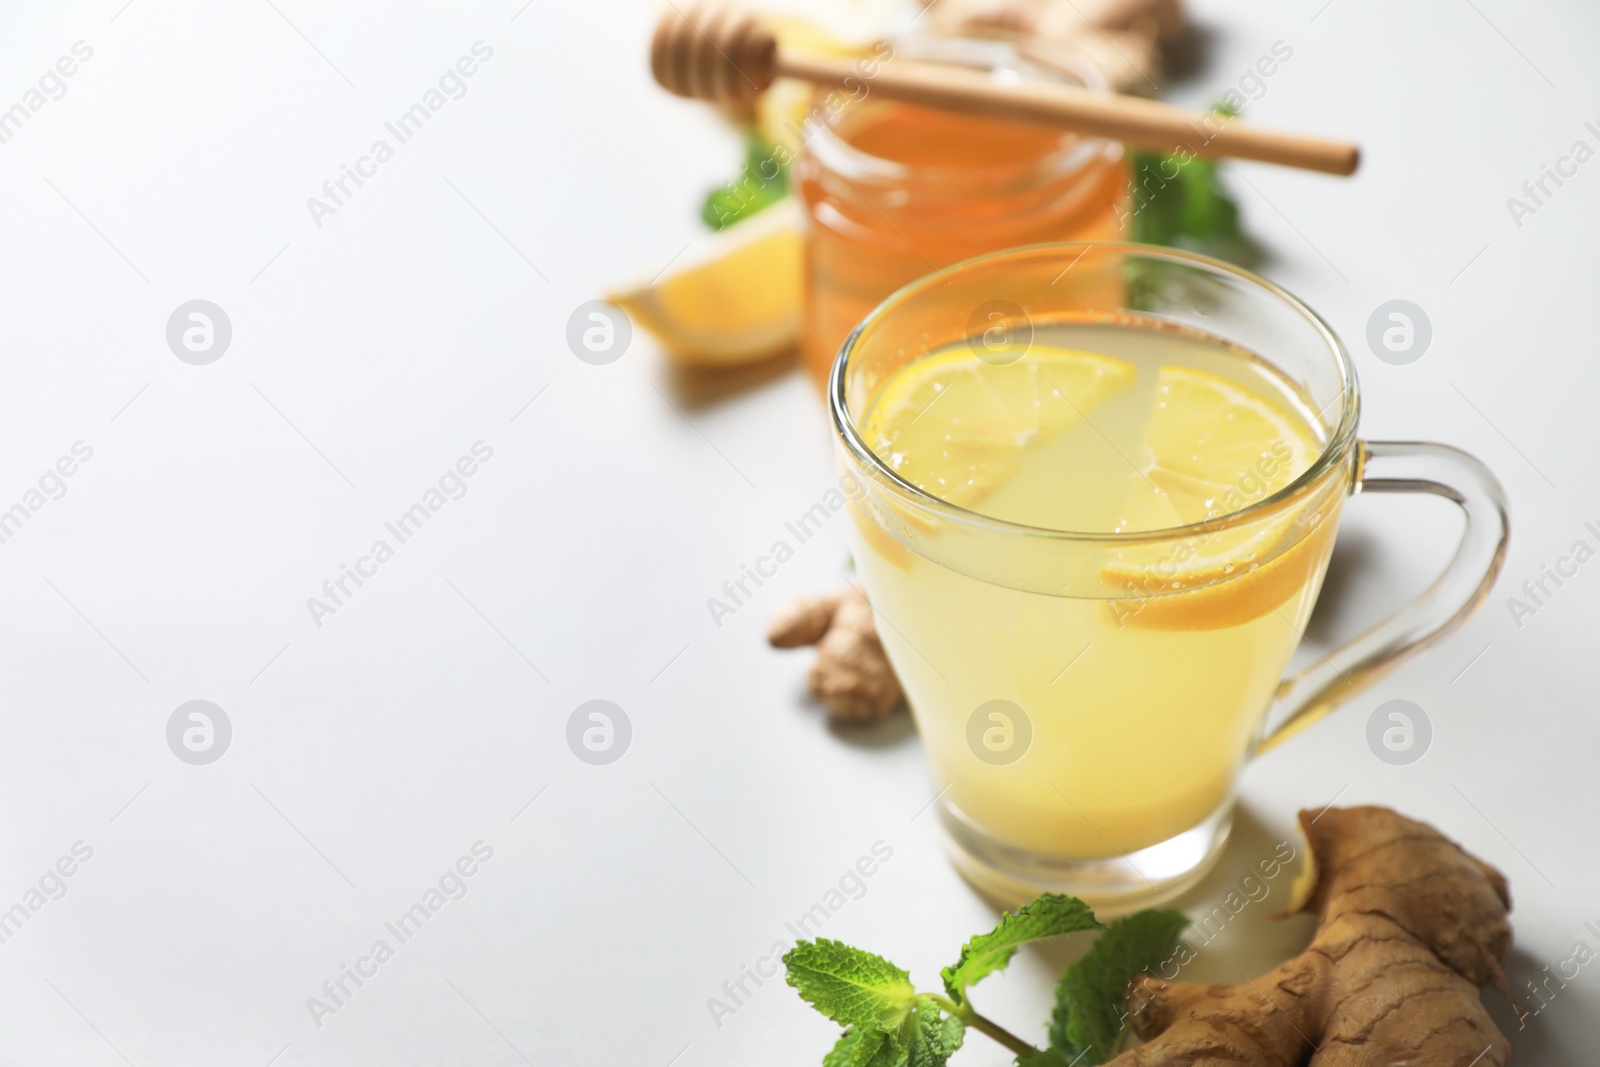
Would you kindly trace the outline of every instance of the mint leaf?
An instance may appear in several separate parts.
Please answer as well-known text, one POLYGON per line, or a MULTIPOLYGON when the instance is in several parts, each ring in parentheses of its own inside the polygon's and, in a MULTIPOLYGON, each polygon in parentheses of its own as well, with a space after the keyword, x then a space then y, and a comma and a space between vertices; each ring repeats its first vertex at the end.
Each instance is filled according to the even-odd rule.
POLYGON ((1145 152, 1134 152, 1132 162, 1135 179, 1135 204, 1130 237, 1139 242, 1182 247, 1223 258, 1255 258, 1256 253, 1241 231, 1239 206, 1221 183, 1218 164, 1209 159, 1162 156, 1145 152))
POLYGON ((849 1028, 823 1060, 823 1067, 945 1067, 949 1058, 963 1043, 965 1025, 959 1018, 946 1014, 924 995, 916 997, 896 1029, 887 1029, 857 1025, 849 1028))
POLYGON ((803 998, 826 1016, 842 1024, 884 1031, 896 1028, 915 994, 907 972, 879 956, 836 941, 820 938, 813 942, 800 941, 783 958, 787 971, 786 980, 803 998))
POLYGON ((897 1034, 878 1028, 853 1026, 847 1030, 823 1060, 823 1067, 898 1067, 905 1062, 904 1049, 897 1034))
POLYGON ((849 1067, 863 1039, 863 1035, 870 1033, 881 1040, 885 1035, 880 1031, 852 1027, 845 1030, 834 1046, 823 1058, 823 1067, 849 1067))
POLYGON ((1061 1051, 1052 1048, 1037 1051, 1020 1056, 1015 1060, 1017 1067, 1079 1067, 1070 1061, 1061 1051))
MULTIPOLYGON (((1250 266, 1261 258, 1259 250, 1241 231, 1239 206, 1222 184, 1218 161, 1187 155, 1165 155, 1137 150, 1131 153, 1134 204, 1130 239, 1138 242, 1180 247, 1250 266)), ((1223 104, 1211 109, 1216 113, 1231 116, 1237 112, 1223 104)))
POLYGON ((1139 974, 1150 971, 1171 957, 1188 920, 1181 912, 1170 910, 1146 910, 1113 922, 1085 956, 1069 967, 1058 983, 1050 1033, 1052 1047, 1083 1066, 1103 1063, 1112 1057, 1125 1024, 1124 1005, 1130 981, 1139 974))
POLYGON ((775 157, 773 148, 767 145, 753 129, 745 133, 745 158, 740 173, 730 182, 707 193, 701 212, 703 222, 713 230, 721 230, 784 198, 789 191, 787 169, 775 157))
POLYGON ((944 1067, 948 1059, 963 1043, 965 1026, 961 1019, 943 1013, 935 1004, 922 999, 913 1009, 902 1028, 907 1051, 906 1067, 944 1067))
POLYGON ((1045 894, 1019 909, 1015 914, 1006 913, 993 931, 971 938, 964 947, 956 963, 941 972, 947 992, 958 1004, 964 1001, 966 988, 990 974, 1007 966, 1019 946, 1028 942, 1079 931, 1106 929, 1094 917, 1090 908, 1079 899, 1055 894, 1045 894))
MULTIPOLYGON (((882 1035, 868 1055, 859 1050, 849 1067, 906 1067, 906 1049, 899 1035, 891 1033, 882 1035)), ((863 1047, 868 1046, 872 1042, 864 1040, 863 1047)))

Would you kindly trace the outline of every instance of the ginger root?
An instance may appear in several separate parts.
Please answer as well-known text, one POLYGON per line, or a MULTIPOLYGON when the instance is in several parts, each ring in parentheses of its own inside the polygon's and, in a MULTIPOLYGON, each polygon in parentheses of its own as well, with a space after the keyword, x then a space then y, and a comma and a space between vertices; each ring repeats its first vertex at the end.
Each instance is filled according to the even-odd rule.
POLYGON ((770 625, 767 639, 774 647, 787 649, 815 644, 818 654, 808 676, 808 688, 836 720, 855 722, 871 721, 888 715, 902 700, 902 690, 886 656, 875 627, 872 611, 865 597, 851 586, 832 595, 799 600, 783 611, 770 625))
POLYGON ((1163 55, 1177 47, 1190 30, 1181 0, 924 0, 932 31, 969 35, 1000 34, 1018 37, 1024 56, 1050 64, 1052 47, 1063 45, 1084 53, 1106 73, 1114 90, 1127 93, 1154 93, 1160 83, 1163 55))
POLYGON ((1259 979, 1236 986, 1204 986, 1143 976, 1132 982, 1125 1007, 1135 1030, 1149 1042, 1114 1059, 1110 1067, 1301 1067, 1382 1067, 1405 1064, 1421 1067, 1504 1067, 1511 1049, 1486 1012, 1478 991, 1492 984, 1511 999, 1501 964, 1512 944, 1506 877, 1430 827, 1378 806, 1299 814, 1314 864, 1314 881, 1301 910, 1319 914, 1317 933, 1306 951, 1259 979))

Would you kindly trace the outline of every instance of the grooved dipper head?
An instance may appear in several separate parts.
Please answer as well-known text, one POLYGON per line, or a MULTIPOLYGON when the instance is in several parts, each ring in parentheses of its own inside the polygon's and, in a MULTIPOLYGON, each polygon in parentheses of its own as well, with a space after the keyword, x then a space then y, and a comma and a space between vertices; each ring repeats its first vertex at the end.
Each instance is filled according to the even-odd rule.
POLYGON ((773 81, 777 49, 775 37, 751 15, 725 7, 672 8, 661 17, 651 42, 651 66, 654 77, 667 90, 680 96, 715 101, 743 101, 755 96, 773 81))

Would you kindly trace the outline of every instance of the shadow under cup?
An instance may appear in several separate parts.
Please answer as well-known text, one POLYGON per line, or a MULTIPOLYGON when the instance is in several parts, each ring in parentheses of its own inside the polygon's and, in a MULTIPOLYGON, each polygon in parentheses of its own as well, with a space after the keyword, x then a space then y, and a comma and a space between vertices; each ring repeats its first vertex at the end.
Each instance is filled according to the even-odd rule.
MULTIPOLYGON (((1009 903, 1046 891, 1073 893, 1112 913, 1173 896, 1202 875, 1226 840, 1238 773, 1258 744, 1320 586, 1341 506, 1356 476, 1358 395, 1350 361, 1336 337, 1307 307, 1270 283, 1202 256, 1126 244, 1061 244, 1010 250, 960 263, 900 290, 865 319, 842 349, 830 383, 830 402, 844 467, 862 487, 852 506, 857 566, 878 616, 880 635, 907 694, 938 785, 941 818, 957 867, 981 889, 1009 903), (1184 331, 1266 360, 1294 391, 1325 447, 1307 471, 1270 497, 1241 492, 1228 511, 1197 525, 1135 534, 1084 533, 1020 526, 951 505, 902 480, 872 450, 860 429, 887 382, 907 364, 952 346, 967 346, 982 366, 1030 359, 1032 339, 1079 324, 1184 331), (1238 560, 1201 576, 1182 564, 1200 557, 1238 560)), ((916 418, 949 418, 935 403, 916 418)))

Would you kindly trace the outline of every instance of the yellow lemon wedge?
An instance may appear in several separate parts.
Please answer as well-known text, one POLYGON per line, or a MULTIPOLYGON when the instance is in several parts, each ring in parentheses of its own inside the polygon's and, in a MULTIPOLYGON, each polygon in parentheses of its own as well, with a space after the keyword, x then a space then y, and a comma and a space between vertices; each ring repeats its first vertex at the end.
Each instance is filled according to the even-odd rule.
POLYGON ((1090 409, 1131 384, 1136 372, 1130 363, 1097 353, 1035 344, 1025 357, 1001 366, 985 361, 964 347, 937 352, 906 365, 885 385, 863 424, 863 435, 869 447, 902 478, 949 503, 969 507, 1014 474, 1026 448, 1049 441, 1080 421, 1090 409))
POLYGON ((683 264, 674 264, 667 274, 641 286, 606 296, 652 334, 670 354, 683 362, 708 366, 729 366, 758 361, 794 347, 798 340, 801 318, 803 263, 799 206, 788 198, 715 235, 683 264))
MULTIPOLYGON (((1320 448, 1308 422, 1264 394, 1248 390, 1225 377, 1192 367, 1166 366, 1158 373, 1155 407, 1145 432, 1145 465, 1131 481, 1124 530, 1153 530, 1194 523, 1231 514, 1277 493, 1312 465, 1320 448)), ((1166 544, 1130 548, 1102 569, 1102 580, 1135 596, 1110 603, 1119 624, 1162 629, 1208 629, 1236 625, 1278 608, 1305 585, 1321 562, 1333 523, 1308 528, 1300 508, 1285 508, 1281 513, 1232 527, 1197 533, 1166 544)))

